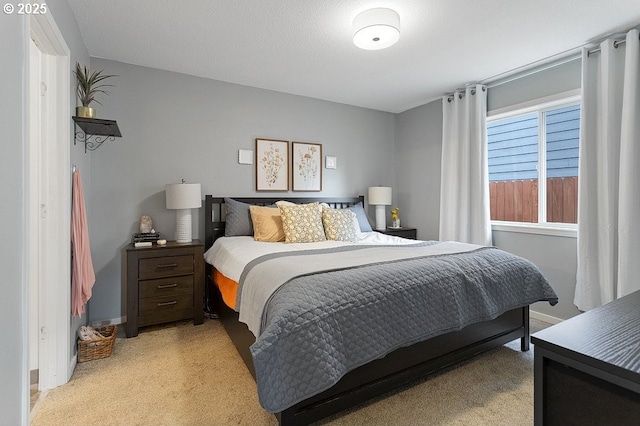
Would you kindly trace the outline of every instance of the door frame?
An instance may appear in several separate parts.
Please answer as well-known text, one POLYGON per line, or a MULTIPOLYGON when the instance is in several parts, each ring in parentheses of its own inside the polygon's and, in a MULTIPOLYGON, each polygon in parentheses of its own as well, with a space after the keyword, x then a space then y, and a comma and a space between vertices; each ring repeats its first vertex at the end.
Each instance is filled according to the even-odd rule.
MULTIPOLYGON (((50 389, 68 382, 75 367, 76 358, 71 356, 70 315, 70 280, 71 276, 70 235, 71 189, 70 146, 71 141, 70 108, 71 73, 70 64, 70 51, 51 14, 31 15, 25 30, 26 40, 33 39, 42 54, 40 64, 32 64, 28 54, 25 81, 29 81, 31 67, 42 66, 45 74, 47 96, 42 97, 32 91, 31 84, 25 84, 27 148, 25 159, 26 188, 29 192, 38 187, 38 197, 25 196, 29 233, 39 229, 38 247, 32 247, 31 238, 27 238, 27 256, 38 252, 38 323, 39 335, 38 354, 39 386, 40 390, 50 389), (39 117, 32 117, 30 103, 42 99, 40 135, 31 135, 31 121, 39 117), (29 164, 35 149, 39 164, 29 164), (35 225, 32 212, 37 212, 35 225), (34 198, 38 200, 37 205, 33 205, 34 198)), ((28 338, 25 364, 29 369, 29 345, 28 338)), ((26 280, 27 292, 34 291, 29 285, 30 277, 26 280)), ((29 264, 29 256, 24 263, 29 264)), ((33 320, 29 314, 27 321, 33 320)))

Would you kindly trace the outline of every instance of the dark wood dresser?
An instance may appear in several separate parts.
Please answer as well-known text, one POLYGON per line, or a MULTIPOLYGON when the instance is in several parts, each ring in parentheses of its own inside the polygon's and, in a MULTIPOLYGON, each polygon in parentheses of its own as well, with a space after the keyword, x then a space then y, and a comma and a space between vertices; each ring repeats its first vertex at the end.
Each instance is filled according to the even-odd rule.
POLYGON ((188 243, 177 243, 171 240, 164 246, 134 247, 131 243, 122 249, 122 274, 127 296, 127 314, 126 337, 136 337, 140 327, 193 318, 195 324, 203 324, 204 261, 203 256, 204 246, 198 239, 188 243))
POLYGON ((534 334, 531 338, 534 348, 534 425, 640 425, 640 291, 607 304, 584 313, 534 334))

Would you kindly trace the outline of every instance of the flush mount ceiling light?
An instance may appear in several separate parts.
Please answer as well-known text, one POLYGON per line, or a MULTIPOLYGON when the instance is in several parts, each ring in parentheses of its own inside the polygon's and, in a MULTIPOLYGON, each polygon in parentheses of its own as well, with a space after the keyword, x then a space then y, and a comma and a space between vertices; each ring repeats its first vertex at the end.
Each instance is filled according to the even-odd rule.
POLYGON ((393 10, 386 8, 374 8, 363 12, 356 16, 353 22, 353 40, 355 45, 360 48, 367 50, 377 50, 386 48, 391 46, 398 41, 400 34, 400 19, 398 14, 393 10))

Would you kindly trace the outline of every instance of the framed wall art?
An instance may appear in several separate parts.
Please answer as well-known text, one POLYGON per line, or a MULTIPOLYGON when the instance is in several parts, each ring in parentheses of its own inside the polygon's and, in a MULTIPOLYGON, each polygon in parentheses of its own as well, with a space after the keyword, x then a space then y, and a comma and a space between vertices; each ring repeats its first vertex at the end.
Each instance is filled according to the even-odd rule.
POLYGON ((289 191, 289 171, 288 167, 289 161, 289 142, 284 140, 256 139, 256 162, 256 191, 289 191))
POLYGON ((293 191, 322 191, 322 145, 315 143, 292 142, 292 187, 293 191))

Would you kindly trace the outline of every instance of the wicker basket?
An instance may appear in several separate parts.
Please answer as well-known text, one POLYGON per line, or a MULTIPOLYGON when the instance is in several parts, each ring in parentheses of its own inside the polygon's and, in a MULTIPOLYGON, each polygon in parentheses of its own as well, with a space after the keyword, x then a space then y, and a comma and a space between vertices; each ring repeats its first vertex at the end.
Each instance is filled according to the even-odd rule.
POLYGON ((109 325, 111 326, 97 327, 94 329, 101 334, 105 338, 100 338, 89 340, 78 340, 78 362, 84 362, 109 357, 112 353, 117 331, 117 325, 109 325))

